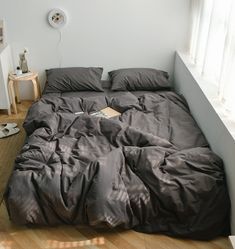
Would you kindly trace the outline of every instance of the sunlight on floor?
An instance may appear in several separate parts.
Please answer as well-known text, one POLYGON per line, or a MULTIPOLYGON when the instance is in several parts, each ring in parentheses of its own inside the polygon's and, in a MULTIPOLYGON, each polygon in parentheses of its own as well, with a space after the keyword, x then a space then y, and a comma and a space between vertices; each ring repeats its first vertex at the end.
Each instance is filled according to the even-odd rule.
POLYGON ((0 242, 0 249, 12 249, 13 247, 12 248, 13 242, 11 241, 5 240, 7 241, 4 241, 0 242))
POLYGON ((61 249, 68 248, 74 248, 86 246, 104 245, 105 244, 105 240, 104 237, 98 237, 90 240, 79 241, 69 242, 63 242, 55 240, 48 240, 46 243, 46 248, 50 249, 57 248, 63 248, 61 249))
MULTIPOLYGON (((104 237, 98 237, 90 240, 76 241, 67 241, 49 240, 45 241, 45 249, 66 249, 71 248, 69 249, 76 248, 87 246, 105 245, 105 241, 104 237)), ((1 242, 0 243, 0 248, 3 249, 12 249, 17 247, 13 246, 13 241, 6 240, 1 242)))

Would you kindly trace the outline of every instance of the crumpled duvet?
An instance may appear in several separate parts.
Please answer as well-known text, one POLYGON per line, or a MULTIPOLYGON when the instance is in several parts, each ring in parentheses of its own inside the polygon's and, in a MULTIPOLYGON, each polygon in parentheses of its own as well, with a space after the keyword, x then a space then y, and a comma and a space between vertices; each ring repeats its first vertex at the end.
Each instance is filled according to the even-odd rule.
POLYGON ((64 96, 44 95, 42 99, 34 104, 30 109, 24 124, 28 136, 25 144, 16 160, 15 167, 11 177, 5 197, 9 214, 12 221, 19 224, 55 225, 63 223, 68 224, 87 224, 97 227, 109 226, 114 227, 133 228, 138 231, 150 233, 161 233, 174 236, 186 237, 196 239, 210 239, 216 236, 229 234, 230 228, 230 202, 228 194, 222 160, 211 151, 205 138, 192 117, 184 99, 173 92, 136 92, 135 95, 129 92, 98 94, 79 96, 75 94, 64 96), (123 114, 119 117, 108 119, 95 117, 88 114, 99 110, 109 106, 123 114), (86 112, 80 116, 73 113, 80 111, 86 112))

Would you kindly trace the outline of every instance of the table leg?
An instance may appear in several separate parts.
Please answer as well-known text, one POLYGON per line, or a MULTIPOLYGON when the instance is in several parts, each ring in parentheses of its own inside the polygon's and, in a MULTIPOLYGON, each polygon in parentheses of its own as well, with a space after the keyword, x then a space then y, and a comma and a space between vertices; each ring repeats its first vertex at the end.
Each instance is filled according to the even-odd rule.
POLYGON ((17 110, 15 97, 14 88, 14 83, 11 79, 9 82, 9 91, 12 104, 13 108, 13 112, 16 114, 17 114, 17 110))
POLYGON ((19 86, 17 85, 19 85, 17 81, 15 81, 14 88, 15 89, 16 101, 17 103, 21 103, 20 98, 19 90, 19 86))
POLYGON ((7 111, 7 112, 10 117, 11 113, 11 108, 8 108, 7 111))
POLYGON ((33 86, 34 96, 34 101, 36 101, 37 100, 39 95, 38 92, 38 88, 37 83, 35 79, 32 79, 33 86))
POLYGON ((37 75, 36 80, 38 88, 38 94, 41 99, 41 89, 39 79, 37 75))

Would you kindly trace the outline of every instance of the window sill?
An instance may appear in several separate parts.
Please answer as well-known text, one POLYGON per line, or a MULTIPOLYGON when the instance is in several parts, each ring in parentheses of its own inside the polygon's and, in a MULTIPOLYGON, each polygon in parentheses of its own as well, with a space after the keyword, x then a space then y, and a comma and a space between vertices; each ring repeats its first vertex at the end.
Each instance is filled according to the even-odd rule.
POLYGON ((235 139, 235 120, 230 118, 226 111, 224 107, 219 100, 219 99, 217 95, 217 87, 211 83, 202 78, 198 72, 195 65, 191 62, 189 57, 186 53, 177 52, 177 54, 183 62, 199 87, 216 113, 227 129, 232 137, 235 139))

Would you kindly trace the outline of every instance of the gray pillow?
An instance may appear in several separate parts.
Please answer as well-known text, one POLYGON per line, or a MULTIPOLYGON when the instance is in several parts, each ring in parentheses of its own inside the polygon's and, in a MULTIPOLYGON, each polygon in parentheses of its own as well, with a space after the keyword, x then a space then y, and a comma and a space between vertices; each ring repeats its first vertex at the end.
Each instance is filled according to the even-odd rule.
POLYGON ((168 79, 169 77, 168 73, 163 71, 149 68, 129 68, 125 69, 122 69, 116 70, 109 72, 109 75, 111 79, 112 85, 111 89, 114 91, 123 91, 127 90, 129 91, 148 90, 152 91, 153 90, 159 90, 165 88, 171 88, 170 83, 168 79))
POLYGON ((83 91, 103 91, 103 89, 101 85, 101 79, 103 71, 103 68, 93 67, 86 68, 80 67, 75 67, 71 68, 57 68, 46 70, 47 79, 47 83, 45 89, 44 88, 44 93, 55 93, 62 92, 83 91))

